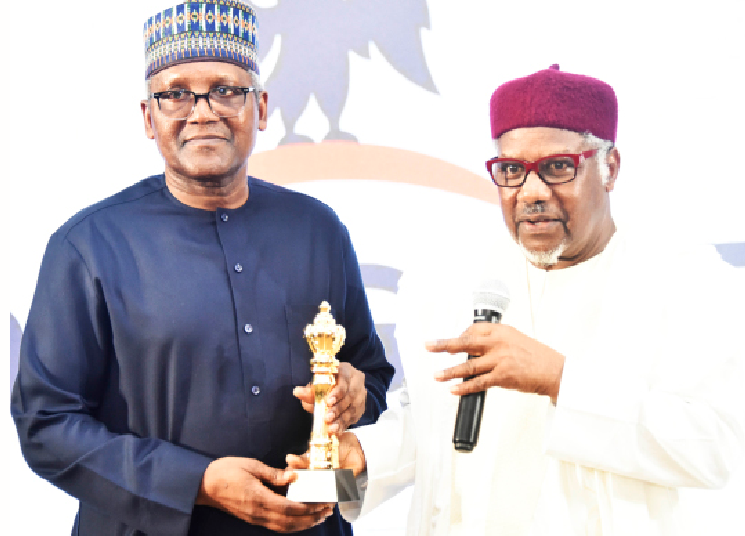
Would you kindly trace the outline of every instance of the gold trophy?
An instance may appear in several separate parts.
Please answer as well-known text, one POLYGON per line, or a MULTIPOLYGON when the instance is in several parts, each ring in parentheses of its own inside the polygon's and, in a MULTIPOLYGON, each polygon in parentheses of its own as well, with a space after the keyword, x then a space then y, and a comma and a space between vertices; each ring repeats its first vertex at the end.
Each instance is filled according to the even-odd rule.
POLYGON ((314 401, 313 424, 310 442, 309 470, 295 470, 299 478, 288 487, 287 498, 294 501, 307 503, 322 502, 334 503, 360 500, 353 472, 349 469, 340 469, 339 465, 338 438, 329 435, 324 417, 327 411, 326 397, 336 383, 336 378, 339 368, 339 361, 334 357, 345 341, 346 332, 343 326, 337 325, 330 312, 330 305, 325 301, 319 306, 320 312, 316 315, 313 323, 306 326, 304 335, 314 355, 310 361, 313 378, 314 401))

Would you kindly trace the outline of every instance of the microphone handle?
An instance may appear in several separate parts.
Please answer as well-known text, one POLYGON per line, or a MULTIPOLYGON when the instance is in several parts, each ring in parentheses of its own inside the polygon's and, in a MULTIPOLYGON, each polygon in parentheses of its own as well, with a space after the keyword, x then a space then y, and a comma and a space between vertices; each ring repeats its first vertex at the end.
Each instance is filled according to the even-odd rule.
MULTIPOLYGON (((454 448, 458 451, 463 452, 472 452, 477 443, 479 435, 481 421, 485 399, 485 391, 475 392, 460 397, 458 410, 456 418, 453 439, 454 448)), ((469 355, 467 359, 472 359, 474 356, 469 355)), ((470 380, 474 376, 466 378, 470 380)))
MULTIPOLYGON (((455 423, 453 439, 454 449, 460 452, 472 452, 478 441, 480 426, 485 400, 486 391, 482 391, 461 396, 455 423)), ((502 315, 498 311, 486 310, 474 310, 474 323, 499 323, 502 315)), ((468 360, 477 357, 469 355, 468 360)), ((470 380, 476 376, 472 376, 465 379, 470 380)))

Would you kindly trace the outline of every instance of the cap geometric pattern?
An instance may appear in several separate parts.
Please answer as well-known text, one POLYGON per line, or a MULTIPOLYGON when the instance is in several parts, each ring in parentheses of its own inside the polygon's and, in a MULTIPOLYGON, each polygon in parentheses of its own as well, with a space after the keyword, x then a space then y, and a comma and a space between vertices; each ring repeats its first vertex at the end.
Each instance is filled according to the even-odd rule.
POLYGON ((183 3, 164 10, 149 18, 144 25, 144 41, 147 70, 145 78, 171 65, 190 61, 213 60, 230 62, 259 74, 257 55, 258 47, 257 22, 255 12, 251 7, 234 0, 203 0, 183 3))

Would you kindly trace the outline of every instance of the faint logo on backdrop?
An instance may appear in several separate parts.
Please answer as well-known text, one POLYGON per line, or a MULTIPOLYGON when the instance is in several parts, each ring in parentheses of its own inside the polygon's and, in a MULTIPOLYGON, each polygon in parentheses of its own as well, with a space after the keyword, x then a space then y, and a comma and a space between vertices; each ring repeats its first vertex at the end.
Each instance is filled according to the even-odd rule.
POLYGON ((724 260, 730 264, 737 267, 745 268, 745 242, 738 243, 731 243, 717 244, 716 247, 719 253, 724 260))
MULTIPOLYGON (((371 46, 375 46, 391 66, 408 80, 425 90, 436 93, 436 88, 425 60, 421 38, 421 30, 429 27, 429 14, 426 0, 313 0, 280 0, 272 7, 255 6, 260 26, 260 60, 261 64, 280 42, 275 66, 265 81, 265 88, 269 94, 269 114, 279 110, 286 133, 278 145, 313 143, 312 139, 295 132, 295 126, 313 97, 330 125, 324 140, 342 140, 357 142, 357 136, 340 128, 340 118, 348 97, 350 82, 350 52, 370 59, 371 46)), ((345 144, 321 144, 302 147, 303 155, 276 150, 263 153, 260 163, 255 154, 249 161, 249 166, 257 176, 280 184, 313 180, 307 169, 310 161, 318 163, 318 177, 327 180, 332 177, 351 179, 359 179, 358 173, 347 173, 350 147, 345 144), (278 164, 288 158, 304 162, 303 174, 288 173, 278 169, 278 164)), ((391 266, 362 263, 361 270, 366 288, 396 295, 401 271, 391 266)), ((376 322, 376 328, 396 371, 391 387, 398 387, 403 379, 393 323, 376 322)), ((376 160, 392 155, 389 151, 370 147, 366 154, 376 160)), ((371 97, 385 98, 385 86, 369 88, 371 97)), ((404 176, 396 177, 396 166, 392 166, 393 174, 386 180, 406 180, 404 176)), ((379 175, 372 180, 385 180, 379 175)))
MULTIPOLYGON (((312 0, 278 0, 276 6, 268 8, 256 7, 259 22, 260 58, 262 64, 271 49, 276 37, 280 37, 279 55, 275 66, 264 85, 269 94, 269 114, 276 108, 280 111, 286 134, 279 144, 314 141, 293 131, 313 95, 330 125, 325 140, 356 140, 355 134, 340 130, 339 121, 347 99, 350 81, 350 51, 369 59, 371 45, 375 45, 391 66, 410 81, 428 91, 437 92, 425 60, 421 39, 421 29, 430 27, 426 0, 312 0)), ((385 87, 369 88, 377 98, 385 98, 385 87)))
POLYGON ((22 335, 22 330, 18 321, 14 315, 10 312, 10 327, 9 331, 10 347, 9 359, 10 365, 10 389, 12 390, 19 367, 19 363, 20 347, 22 335))

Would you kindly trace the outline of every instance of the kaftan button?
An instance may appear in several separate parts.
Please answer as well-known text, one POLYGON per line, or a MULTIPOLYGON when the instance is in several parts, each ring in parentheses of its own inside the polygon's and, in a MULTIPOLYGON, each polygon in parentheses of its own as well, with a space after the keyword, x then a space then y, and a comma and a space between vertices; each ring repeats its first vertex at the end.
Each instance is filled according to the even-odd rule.
POLYGON ((252 325, 247 323, 247 324, 244 325, 244 330, 247 334, 252 332, 253 330, 253 329, 252 325))
POLYGON ((224 222, 227 222, 229 218, 228 214, 223 213, 221 216, 221 220, 224 222))
POLYGON ((260 387, 256 385, 254 385, 253 387, 252 385, 251 391, 253 395, 259 395, 260 393, 260 387))
POLYGON ((236 263, 234 267, 234 269, 237 273, 241 273, 243 269, 241 264, 237 263, 236 263))

